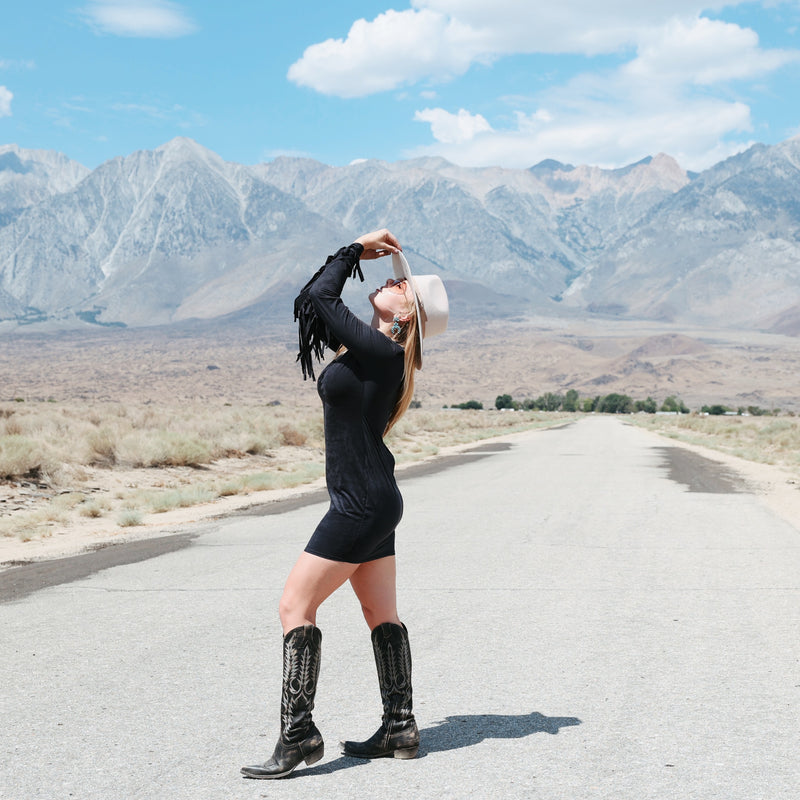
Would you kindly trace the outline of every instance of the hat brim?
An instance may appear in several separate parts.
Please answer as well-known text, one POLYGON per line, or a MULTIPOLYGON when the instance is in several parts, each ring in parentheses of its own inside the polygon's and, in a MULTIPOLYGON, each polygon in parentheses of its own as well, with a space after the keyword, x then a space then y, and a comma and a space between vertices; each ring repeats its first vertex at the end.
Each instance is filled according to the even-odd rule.
POLYGON ((419 353, 420 363, 422 358, 424 337, 423 332, 423 326, 424 322, 418 296, 418 289, 409 265, 403 253, 392 253, 392 259, 394 275, 395 279, 405 279, 411 287, 414 301, 417 324, 418 349, 419 353))

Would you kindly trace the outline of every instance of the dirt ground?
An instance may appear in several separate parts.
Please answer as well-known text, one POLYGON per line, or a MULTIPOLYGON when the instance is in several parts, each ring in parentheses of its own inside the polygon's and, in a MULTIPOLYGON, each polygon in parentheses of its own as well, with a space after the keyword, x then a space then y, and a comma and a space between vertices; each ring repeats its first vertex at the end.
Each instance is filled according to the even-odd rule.
MULTIPOLYGON (((718 403, 734 407, 752 405, 800 412, 800 338, 748 331, 681 329, 665 324, 602 319, 569 321, 549 318, 474 322, 453 319, 447 333, 426 345, 425 362, 417 380, 415 396, 427 409, 475 399, 490 407, 498 394, 511 394, 516 400, 575 388, 583 398, 618 392, 639 399, 678 396, 691 408, 718 403)), ((309 406, 319 403, 313 382, 300 379, 296 356, 296 332, 289 326, 266 322, 261 326, 188 325, 154 329, 65 331, 59 334, 17 333, 0 336, 0 399, 79 400, 164 403, 165 399, 203 400, 212 403, 267 402, 309 406)))

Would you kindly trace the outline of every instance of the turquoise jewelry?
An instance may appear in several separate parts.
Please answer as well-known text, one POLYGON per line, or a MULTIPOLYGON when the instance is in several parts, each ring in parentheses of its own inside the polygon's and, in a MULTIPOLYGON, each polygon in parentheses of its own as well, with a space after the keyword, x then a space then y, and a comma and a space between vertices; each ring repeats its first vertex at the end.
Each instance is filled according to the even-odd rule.
POLYGON ((399 334, 402 329, 400 323, 399 315, 395 315, 393 319, 393 324, 391 328, 391 334, 395 336, 399 334))

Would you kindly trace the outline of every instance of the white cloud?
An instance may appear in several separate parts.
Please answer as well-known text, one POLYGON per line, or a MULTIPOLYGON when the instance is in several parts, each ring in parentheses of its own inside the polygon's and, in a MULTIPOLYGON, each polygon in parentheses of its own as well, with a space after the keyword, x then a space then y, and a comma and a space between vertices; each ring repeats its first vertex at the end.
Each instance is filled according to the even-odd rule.
POLYGON ((13 98, 13 93, 4 86, 0 84, 0 117, 12 115, 11 108, 11 102, 13 98))
POLYGON ((702 169, 746 147, 752 142, 745 135, 752 129, 750 110, 744 103, 711 96, 705 87, 697 88, 681 71, 680 60, 675 73, 668 70, 669 61, 658 71, 659 56, 655 46, 618 69, 599 74, 585 73, 537 95, 539 106, 532 114, 512 109, 521 104, 522 98, 511 97, 513 122, 504 127, 478 131, 470 138, 444 140, 432 124, 447 117, 445 109, 425 109, 425 117, 418 111, 414 119, 432 123, 431 135, 437 142, 408 152, 407 156, 438 155, 466 166, 497 165, 524 168, 548 157, 571 163, 587 163, 610 167, 622 166, 659 152, 669 153, 688 169, 702 169))
POLYGON ((193 33, 198 28, 181 6, 168 0, 95 0, 80 11, 87 21, 96 32, 129 37, 160 38, 174 38, 193 33))
POLYGON ((445 78, 463 74, 476 56, 468 41, 469 33, 456 21, 434 12, 409 10, 401 12, 389 10, 371 22, 361 19, 353 23, 346 40, 330 39, 307 48, 302 57, 289 68, 288 77, 291 81, 323 93, 348 98, 363 96, 390 89, 434 75, 445 78))
POLYGON ((493 129, 481 114, 473 115, 464 109, 460 109, 456 115, 441 109, 426 109, 416 112, 414 119, 418 121, 430 122, 432 135, 437 141, 447 144, 458 144, 472 140, 475 136, 493 129))
POLYGON ((330 39, 307 48, 302 57, 289 68, 288 79, 328 95, 359 97, 427 79, 442 81, 464 74, 473 63, 490 63, 502 55, 539 53, 595 55, 619 52, 637 45, 669 19, 695 20, 704 9, 713 10, 739 4, 742 0, 619 0, 598 3, 594 0, 561 0, 555 3, 523 2, 516 0, 412 0, 413 8, 402 11, 389 10, 370 21, 356 20, 345 39, 330 39))
MULTIPOLYGON (((761 50, 755 32, 731 24, 699 17, 692 20, 672 19, 643 33, 635 56, 616 70, 578 75, 563 85, 553 86, 537 95, 538 110, 534 113, 513 112, 515 123, 460 141, 442 141, 432 127, 431 134, 438 142, 414 150, 407 155, 436 154, 461 164, 477 166, 491 164, 527 167, 547 157, 574 163, 589 163, 612 167, 632 163, 645 156, 666 151, 688 169, 702 169, 750 145, 751 115, 747 105, 713 93, 713 86, 727 81, 757 77, 799 58, 797 51, 761 50)), ((512 108, 522 106, 522 98, 508 98, 512 108)))
POLYGON ((658 110, 651 108, 608 110, 605 114, 594 117, 577 114, 549 112, 518 116, 516 127, 504 130, 486 131, 458 142, 443 142, 417 148, 407 156, 438 155, 464 166, 498 165, 525 169, 546 158, 554 158, 563 162, 615 167, 635 162, 648 155, 665 152, 673 156, 686 168, 700 170, 750 145, 749 141, 725 142, 724 137, 734 131, 748 131, 751 126, 749 109, 743 104, 709 99, 658 110))
POLYGON ((745 29, 733 24, 701 17, 690 22, 674 19, 642 35, 636 58, 627 64, 624 71, 631 78, 646 81, 679 80, 702 85, 752 77, 772 71, 786 64, 800 59, 800 52, 780 50, 761 51, 757 34, 752 29, 745 29))
POLYGON ((747 146, 752 123, 748 106, 732 96, 730 82, 760 77, 800 59, 800 50, 763 49, 752 29, 701 16, 747 0, 624 0, 564 0, 554 3, 502 0, 411 0, 412 9, 385 12, 372 21, 358 20, 344 39, 332 39, 309 47, 289 71, 289 79, 329 95, 357 97, 422 82, 422 98, 433 87, 424 83, 445 81, 466 73, 473 64, 488 64, 509 54, 614 54, 626 63, 615 69, 583 74, 528 98, 508 98, 510 114, 501 125, 467 109, 425 108, 416 112, 414 119, 430 124, 433 142, 406 155, 437 154, 462 164, 528 166, 543 158, 618 166, 661 151, 672 154, 687 168, 700 169, 747 146))

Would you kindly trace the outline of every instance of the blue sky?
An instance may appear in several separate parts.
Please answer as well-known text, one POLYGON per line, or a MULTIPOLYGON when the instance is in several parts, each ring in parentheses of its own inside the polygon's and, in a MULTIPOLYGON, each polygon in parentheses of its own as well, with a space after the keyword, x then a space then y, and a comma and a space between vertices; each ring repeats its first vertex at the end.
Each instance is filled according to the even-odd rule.
POLYGON ((0 144, 58 150, 92 168, 112 157, 155 147, 176 136, 189 136, 228 160, 252 164, 284 154, 308 156, 336 166, 367 157, 393 161, 423 155, 440 155, 465 166, 527 167, 545 158, 613 167, 666 151, 688 169, 702 169, 756 142, 775 143, 800 133, 800 0, 702 3, 689 0, 418 0, 254 1, 221 3, 203 0, 7 0, 0 14, 0 144))

